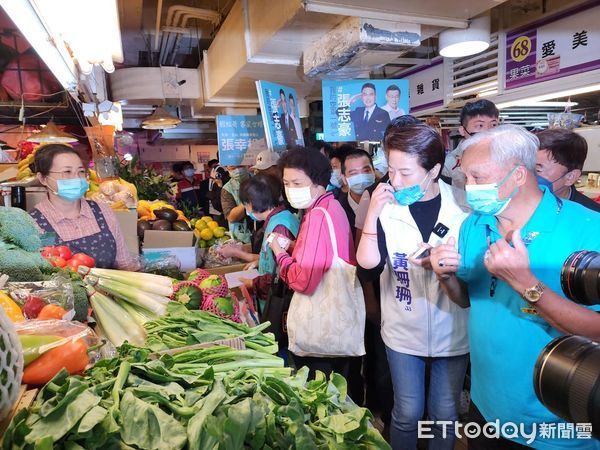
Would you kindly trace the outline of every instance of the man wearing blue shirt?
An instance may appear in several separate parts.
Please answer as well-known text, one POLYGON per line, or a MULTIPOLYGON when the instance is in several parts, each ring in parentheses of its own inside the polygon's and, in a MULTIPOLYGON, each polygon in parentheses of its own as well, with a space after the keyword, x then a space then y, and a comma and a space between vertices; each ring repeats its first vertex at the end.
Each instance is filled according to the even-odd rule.
POLYGON ((457 249, 452 241, 431 251, 431 264, 451 299, 465 308, 470 306, 469 326, 472 372, 471 405, 471 421, 479 423, 492 422, 522 424, 530 438, 505 427, 501 438, 495 439, 481 435, 470 440, 469 450, 516 448, 526 444, 541 449, 600 449, 600 441, 589 439, 578 439, 576 434, 554 432, 549 436, 541 432, 549 424, 556 430, 568 428, 564 422, 544 407, 536 397, 533 384, 533 369, 538 356, 550 341, 561 334, 576 334, 600 340, 600 317, 598 305, 588 308, 566 299, 560 286, 560 273, 564 262, 571 253, 580 250, 600 250, 600 214, 568 200, 559 198, 537 184, 535 168, 539 140, 520 126, 504 125, 478 134, 467 141, 461 166, 466 176, 466 198, 474 212, 462 225, 457 249))

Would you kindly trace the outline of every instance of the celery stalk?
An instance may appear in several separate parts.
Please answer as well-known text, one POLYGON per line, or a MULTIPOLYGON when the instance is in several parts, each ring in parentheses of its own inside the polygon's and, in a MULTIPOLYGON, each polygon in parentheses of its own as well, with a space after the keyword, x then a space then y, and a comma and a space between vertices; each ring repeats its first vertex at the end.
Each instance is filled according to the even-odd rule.
POLYGON ((126 340, 132 344, 138 346, 143 346, 145 342, 145 334, 142 327, 139 326, 123 307, 101 293, 97 291, 91 295, 90 300, 95 313, 103 329, 113 344, 119 346, 126 340))
POLYGON ((133 286, 139 287, 150 292, 155 292, 148 287, 161 286, 164 290, 165 294, 160 293, 160 295, 168 296, 172 293, 174 280, 169 277, 138 272, 130 272, 111 269, 91 268, 83 268, 82 271, 84 275, 93 275, 102 278, 107 278, 126 283, 133 286))
POLYGON ((160 316, 166 314, 166 306, 170 299, 146 292, 111 279, 96 279, 93 277, 86 277, 85 281, 106 293, 119 300, 123 300, 150 311, 155 314, 160 316))
POLYGON ((143 327, 145 323, 156 319, 158 316, 145 309, 127 302, 123 302, 119 304, 130 314, 133 319, 139 326, 143 327))

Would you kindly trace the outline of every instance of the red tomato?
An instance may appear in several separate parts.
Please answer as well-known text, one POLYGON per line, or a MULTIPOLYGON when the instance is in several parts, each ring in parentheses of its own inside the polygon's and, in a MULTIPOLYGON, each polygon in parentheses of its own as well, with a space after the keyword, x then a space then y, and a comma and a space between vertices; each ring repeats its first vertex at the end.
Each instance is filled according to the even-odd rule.
POLYGON ((63 268, 67 265, 67 261, 65 258, 58 256, 53 256, 48 258, 48 261, 55 267, 63 268))
POLYGON ((95 260, 91 257, 83 253, 76 253, 71 259, 71 261, 75 260, 81 265, 88 267, 94 267, 95 263, 95 260))
POLYGON ((59 256, 59 254, 58 250, 54 247, 47 246, 42 248, 41 255, 46 258, 48 258, 54 256, 59 256))
POLYGON ((81 264, 81 262, 80 262, 74 258, 70 259, 72 260, 69 260, 66 266, 69 269, 75 272, 77 272, 78 269, 81 264))
POLYGON ((58 251, 58 256, 68 261, 72 257, 72 253, 70 249, 66 246, 59 246, 54 249, 58 251))

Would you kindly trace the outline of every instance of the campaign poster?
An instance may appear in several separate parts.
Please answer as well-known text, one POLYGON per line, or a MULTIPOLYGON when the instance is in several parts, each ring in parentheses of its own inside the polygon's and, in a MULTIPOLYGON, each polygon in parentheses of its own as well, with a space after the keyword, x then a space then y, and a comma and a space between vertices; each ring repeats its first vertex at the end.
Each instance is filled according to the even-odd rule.
POLYGON ((297 101, 297 95, 296 90, 290 87, 260 80, 256 82, 258 95, 265 131, 265 135, 268 148, 276 152, 280 152, 286 149, 304 145, 303 131, 300 119, 297 101))
POLYGON ((369 141, 378 142, 382 140, 386 128, 393 119, 409 113, 409 82, 405 79, 394 79, 362 80, 326 80, 322 81, 323 107, 323 121, 325 140, 329 142, 352 141, 369 141))
POLYGON ((220 164, 224 166, 233 165, 241 165, 245 155, 249 148, 258 141, 263 140, 265 135, 261 116, 233 115, 218 115, 217 119, 218 151, 220 164))

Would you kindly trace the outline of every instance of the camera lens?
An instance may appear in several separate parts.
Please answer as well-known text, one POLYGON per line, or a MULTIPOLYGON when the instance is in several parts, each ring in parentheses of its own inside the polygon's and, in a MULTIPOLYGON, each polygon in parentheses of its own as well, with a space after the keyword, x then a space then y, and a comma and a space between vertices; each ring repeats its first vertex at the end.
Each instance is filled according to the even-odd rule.
POLYGON ((563 336, 555 339, 546 346, 536 362, 534 373, 534 383, 536 394, 542 404, 555 414, 568 421, 578 424, 592 424, 592 433, 595 437, 600 438, 600 345, 586 338, 578 336, 563 336))
POLYGON ((593 251, 584 250, 575 252, 568 257, 563 266, 561 272, 561 286, 563 291, 568 298, 578 303, 585 305, 591 305, 600 303, 600 253, 593 251))

